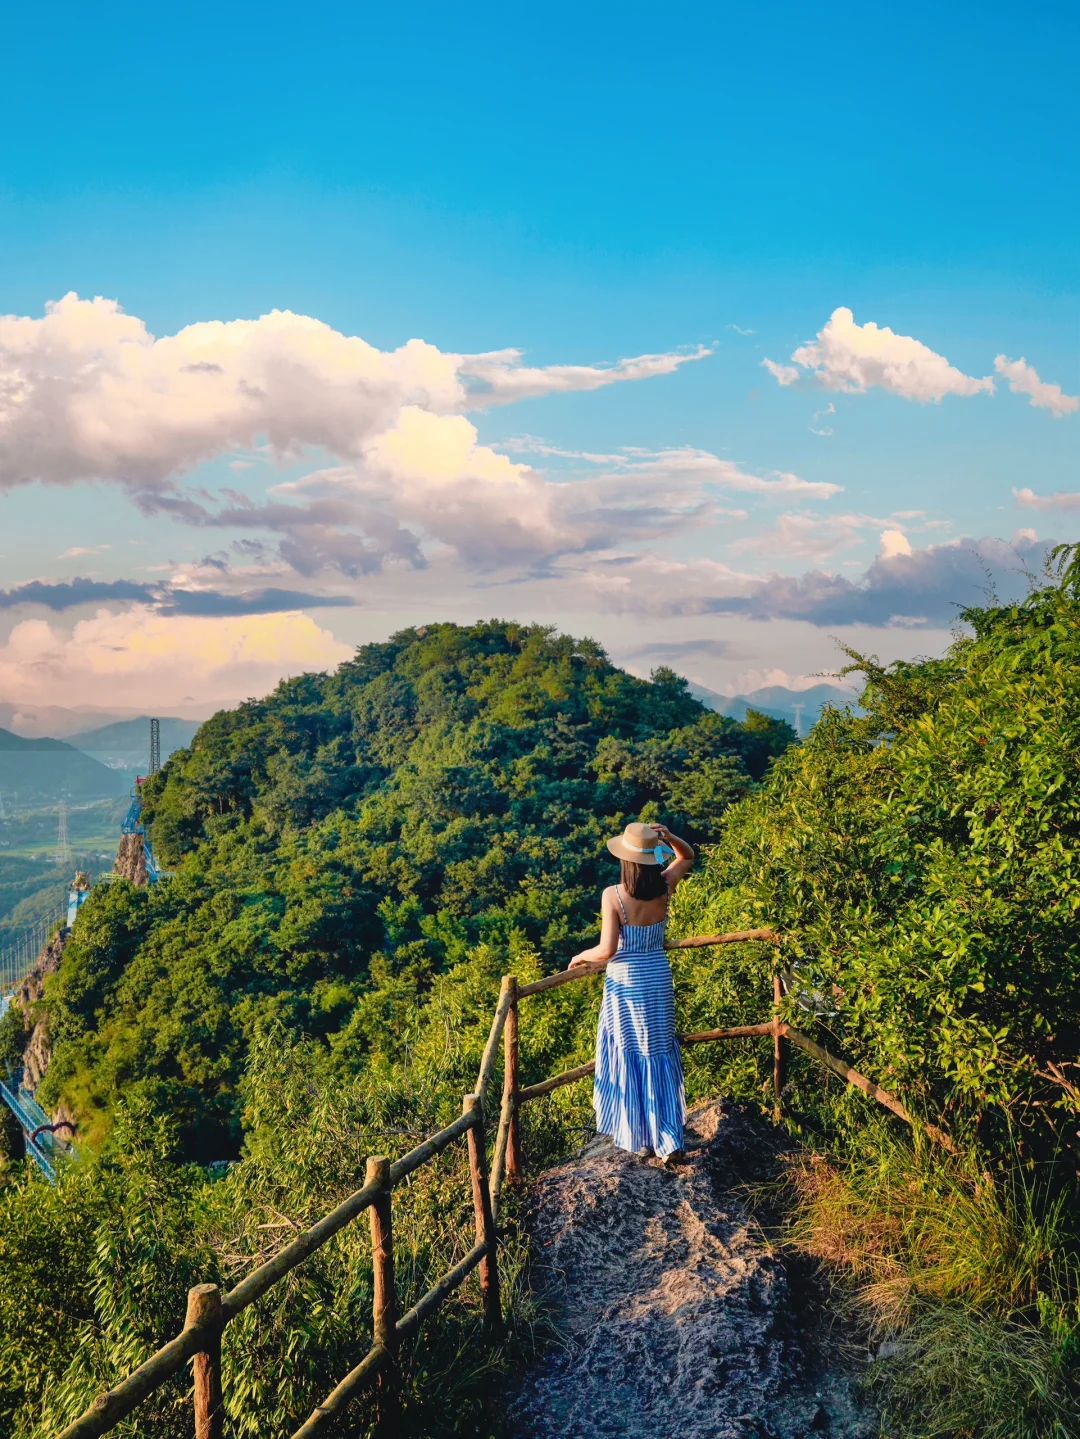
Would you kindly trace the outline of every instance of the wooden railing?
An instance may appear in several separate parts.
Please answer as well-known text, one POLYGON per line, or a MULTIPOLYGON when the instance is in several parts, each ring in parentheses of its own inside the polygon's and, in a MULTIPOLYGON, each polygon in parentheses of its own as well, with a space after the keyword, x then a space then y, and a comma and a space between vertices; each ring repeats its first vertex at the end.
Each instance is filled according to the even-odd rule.
MULTIPOLYGON (((589 1062, 527 1087, 519 1087, 519 1000, 604 971, 605 964, 592 962, 521 986, 513 976, 504 977, 474 1091, 464 1097, 462 1115, 395 1162, 378 1155, 368 1158, 364 1185, 225 1294, 214 1284, 200 1284, 189 1291, 184 1329, 119 1384, 96 1398, 88 1409, 64 1429, 57 1439, 93 1439, 110 1431, 192 1359, 195 1439, 222 1439, 224 1413, 221 1344, 224 1326, 366 1210, 369 1214, 373 1271, 373 1343, 366 1355, 297 1429, 291 1439, 306 1439, 322 1432, 364 1388, 377 1383, 380 1418, 392 1424, 398 1408, 397 1352, 473 1270, 478 1268, 486 1329, 496 1337, 502 1330, 498 1258, 498 1219, 504 1182, 516 1188, 524 1178, 518 1115, 521 1105, 592 1074, 596 1064, 589 1062), (392 1196, 394 1187, 461 1137, 467 1141, 474 1214, 474 1246, 406 1313, 398 1317, 394 1270, 392 1196), (505 1054, 503 1091, 490 1175, 486 1163, 485 1100, 501 1042, 505 1054)), ((897 1099, 780 1019, 782 991, 778 974, 774 979, 772 1018, 765 1022, 679 1035, 682 1046, 745 1037, 773 1037, 773 1099, 779 1117, 785 1079, 786 1041, 794 1044, 910 1124, 916 1123, 897 1099)), ((780 938, 768 928, 689 938, 667 946, 676 949, 754 941, 775 942, 780 938)), ((929 1136, 951 1148, 949 1136, 926 1124, 929 1136)))

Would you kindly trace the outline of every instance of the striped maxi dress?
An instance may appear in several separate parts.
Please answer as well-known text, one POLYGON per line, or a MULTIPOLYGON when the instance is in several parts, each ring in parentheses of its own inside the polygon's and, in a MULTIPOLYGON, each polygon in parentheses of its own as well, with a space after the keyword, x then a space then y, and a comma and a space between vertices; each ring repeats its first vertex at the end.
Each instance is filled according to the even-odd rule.
POLYGON ((685 1099, 680 1053, 674 1025, 674 1000, 672 974, 664 948, 667 918, 648 926, 629 924, 619 886, 615 888, 623 919, 617 950, 607 966, 598 1030, 593 1101, 598 1132, 611 1135, 617 1147, 635 1152, 649 1146, 662 1159, 682 1148, 685 1099))

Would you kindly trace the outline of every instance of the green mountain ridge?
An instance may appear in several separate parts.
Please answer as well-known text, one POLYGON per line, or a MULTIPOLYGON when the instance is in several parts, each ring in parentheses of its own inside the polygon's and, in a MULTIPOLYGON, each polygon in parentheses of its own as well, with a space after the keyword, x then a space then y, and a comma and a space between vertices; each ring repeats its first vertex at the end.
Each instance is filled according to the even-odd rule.
POLYGON ((694 841, 715 839, 728 805, 752 791, 795 735, 785 724, 760 716, 741 724, 705 710, 670 669, 643 682, 616 668, 597 645, 535 627, 494 622, 472 626, 428 625, 366 647, 331 675, 309 674, 281 684, 271 696, 213 716, 144 788, 144 811, 160 864, 176 872, 169 883, 141 892, 119 883, 95 893, 83 910, 50 995, 56 1048, 42 1102, 68 1105, 91 1134, 106 1127, 115 1096, 141 1087, 181 1120, 193 1153, 215 1159, 234 1152, 239 1139, 237 1088, 249 1047, 273 1023, 320 1037, 346 1069, 383 1044, 438 975, 482 943, 502 949, 530 943, 555 967, 584 945, 593 929, 600 888, 616 874, 603 842, 631 818, 662 815, 694 841), (387 982, 398 998, 368 1001, 387 982))

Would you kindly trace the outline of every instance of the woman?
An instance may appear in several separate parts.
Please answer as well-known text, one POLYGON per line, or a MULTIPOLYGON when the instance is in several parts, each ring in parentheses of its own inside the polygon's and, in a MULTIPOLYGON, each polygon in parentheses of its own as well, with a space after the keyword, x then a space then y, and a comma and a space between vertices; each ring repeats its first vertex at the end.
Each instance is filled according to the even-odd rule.
POLYGON ((680 1053, 674 1027, 674 1001, 671 971, 664 948, 669 900, 674 889, 693 864, 694 853, 690 845, 659 824, 630 823, 620 837, 608 841, 608 850, 621 860, 621 883, 605 890, 602 897, 602 926, 599 944, 574 956, 569 968, 598 961, 607 964, 597 1039, 594 1102, 598 1132, 610 1134, 618 1148, 654 1154, 668 1164, 682 1152, 685 1101, 680 1053))

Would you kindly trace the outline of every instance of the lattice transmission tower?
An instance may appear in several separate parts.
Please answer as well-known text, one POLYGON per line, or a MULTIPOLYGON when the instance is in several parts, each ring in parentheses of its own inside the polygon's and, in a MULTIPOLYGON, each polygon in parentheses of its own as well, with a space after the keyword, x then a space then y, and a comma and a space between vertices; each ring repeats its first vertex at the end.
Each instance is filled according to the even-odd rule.
POLYGON ((150 718, 150 749, 148 774, 153 775, 161 769, 160 746, 160 720, 156 718, 150 718))
POLYGON ((56 849, 54 859, 57 866, 68 867, 72 864, 72 852, 68 833, 67 810, 66 800, 61 799, 59 803, 58 816, 58 832, 56 849))

